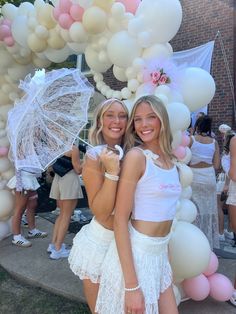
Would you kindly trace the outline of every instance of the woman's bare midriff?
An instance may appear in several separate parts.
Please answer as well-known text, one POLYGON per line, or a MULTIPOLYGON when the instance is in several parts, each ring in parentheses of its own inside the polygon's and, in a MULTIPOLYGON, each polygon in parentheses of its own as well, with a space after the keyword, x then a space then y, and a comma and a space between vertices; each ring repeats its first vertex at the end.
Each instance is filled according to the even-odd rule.
POLYGON ((153 222, 147 221, 135 220, 131 219, 131 222, 134 228, 139 232, 148 236, 153 237, 165 237, 170 231, 172 224, 173 221, 171 220, 159 222, 153 222))
POLYGON ((214 165, 203 162, 199 162, 199 163, 192 165, 188 165, 192 168, 208 168, 213 166, 214 165))

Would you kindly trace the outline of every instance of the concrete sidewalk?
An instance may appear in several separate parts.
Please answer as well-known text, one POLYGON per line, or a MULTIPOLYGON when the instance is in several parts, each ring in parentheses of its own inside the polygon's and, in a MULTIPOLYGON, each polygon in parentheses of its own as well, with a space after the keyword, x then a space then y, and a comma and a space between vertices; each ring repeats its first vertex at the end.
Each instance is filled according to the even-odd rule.
MULTIPOLYGON (((42 288, 51 292, 79 302, 85 302, 82 287, 82 282, 70 271, 67 259, 56 260, 50 260, 46 251, 49 242, 52 234, 53 224, 42 218, 38 217, 36 221, 38 228, 49 233, 48 237, 44 239, 32 239, 33 246, 29 248, 21 248, 11 245, 11 237, 0 241, 0 265, 10 273, 14 277, 19 280, 42 288)), ((218 302, 209 298, 200 302, 188 301, 182 302, 179 307, 180 314, 236 314, 236 308, 225 302, 218 302)), ((218 272, 222 273, 229 277, 232 281, 236 268, 236 260, 226 259, 220 259, 220 266, 218 272)), ((66 244, 71 245, 74 234, 72 233, 66 235, 66 244)), ((27 233, 27 227, 24 232, 27 233)))

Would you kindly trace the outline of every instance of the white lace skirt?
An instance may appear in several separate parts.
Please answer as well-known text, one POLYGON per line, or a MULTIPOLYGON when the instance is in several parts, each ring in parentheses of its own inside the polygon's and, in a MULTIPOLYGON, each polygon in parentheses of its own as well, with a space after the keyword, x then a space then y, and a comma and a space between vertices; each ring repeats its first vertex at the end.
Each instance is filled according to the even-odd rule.
MULTIPOLYGON (((136 231, 130 223, 129 228, 132 250, 136 272, 145 300, 145 306, 146 314, 158 314, 158 301, 160 294, 166 290, 172 283, 172 273, 168 258, 168 245, 170 234, 165 237, 149 237, 136 231)), ((121 268, 116 245, 114 240, 111 244, 103 264, 99 291, 95 311, 100 314, 124 314, 124 296, 125 295, 123 274, 121 268)))
POLYGON ((70 267, 74 274, 78 276, 82 280, 86 279, 90 279, 94 283, 98 283, 100 279, 101 273, 101 267, 111 242, 114 237, 114 232, 105 228, 100 224, 99 224, 94 217, 91 222, 83 227, 76 235, 73 240, 73 244, 68 260, 70 267))
POLYGON ((236 182, 231 180, 230 181, 228 193, 228 197, 226 201, 226 204, 236 206, 236 182))
POLYGON ((192 200, 196 206, 198 212, 197 217, 194 223, 206 236, 208 239, 211 249, 215 248, 219 248, 219 236, 218 213, 217 202, 216 185, 216 181, 215 172, 213 167, 209 167, 207 168, 191 168, 193 172, 193 181, 191 185, 192 189, 192 200))
MULTIPOLYGON (((21 172, 21 176, 22 188, 25 190, 29 190, 36 191, 40 186, 37 180, 36 175, 28 172, 22 171, 21 172)), ((7 186, 7 187, 11 189, 15 189, 16 187, 16 176, 14 176, 8 181, 7 186)))

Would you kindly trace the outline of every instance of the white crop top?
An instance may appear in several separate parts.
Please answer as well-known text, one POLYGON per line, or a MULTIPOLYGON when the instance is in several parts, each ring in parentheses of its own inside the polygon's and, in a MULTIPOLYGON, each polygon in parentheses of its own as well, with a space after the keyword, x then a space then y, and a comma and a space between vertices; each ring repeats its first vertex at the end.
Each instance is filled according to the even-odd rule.
POLYGON ((132 212, 132 219, 137 220, 149 221, 158 222, 170 220, 173 220, 176 212, 176 205, 181 193, 181 187, 179 179, 179 175, 176 166, 170 169, 163 169, 158 166, 154 164, 153 158, 155 155, 149 150, 142 150, 142 151, 146 157, 146 166, 145 171, 143 175, 139 180, 137 184, 134 199, 134 206, 132 212))
POLYGON ((193 135, 192 138, 193 142, 191 148, 192 157, 190 163, 190 165, 199 164, 197 163, 204 162, 211 165, 212 164, 215 151, 215 141, 213 138, 213 142, 208 144, 197 142, 194 137, 193 135))

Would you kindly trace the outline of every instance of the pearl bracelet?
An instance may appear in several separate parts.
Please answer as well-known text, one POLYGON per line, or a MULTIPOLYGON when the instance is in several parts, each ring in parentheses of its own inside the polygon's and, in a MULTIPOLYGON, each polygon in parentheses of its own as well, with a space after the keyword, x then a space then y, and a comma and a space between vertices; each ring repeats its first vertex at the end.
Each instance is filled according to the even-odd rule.
POLYGON ((118 181, 119 180, 119 176, 117 175, 113 175, 106 172, 105 173, 105 177, 110 180, 114 181, 118 181))
POLYGON ((140 287, 140 284, 139 283, 136 287, 132 288, 125 288, 123 289, 127 292, 137 291, 140 287))

